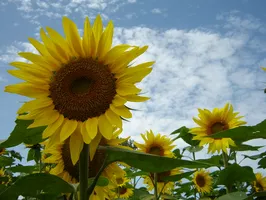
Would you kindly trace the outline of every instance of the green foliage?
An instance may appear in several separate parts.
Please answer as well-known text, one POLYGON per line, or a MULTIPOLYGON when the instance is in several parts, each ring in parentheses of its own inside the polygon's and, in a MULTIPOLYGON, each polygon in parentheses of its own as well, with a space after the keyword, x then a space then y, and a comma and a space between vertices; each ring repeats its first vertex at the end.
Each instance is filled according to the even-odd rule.
POLYGON ((4 199, 15 200, 19 195, 31 197, 36 197, 40 195, 41 194, 56 197, 62 193, 73 193, 74 191, 74 187, 69 184, 58 177, 53 175, 40 173, 38 174, 32 174, 19 178, 15 183, 4 190, 0 195, 0 199, 4 199))
POLYGON ((190 144, 192 146, 196 146, 198 145, 200 141, 194 140, 192 140, 193 136, 189 131, 189 128, 188 128, 184 126, 182 126, 182 127, 172 132, 171 135, 178 134, 179 134, 178 137, 177 136, 174 140, 181 138, 188 144, 190 144))
POLYGON ((42 133, 46 127, 40 127, 27 129, 28 126, 33 123, 33 120, 22 120, 18 119, 14 122, 16 122, 16 125, 14 129, 11 133, 8 139, 0 144, 0 148, 4 148, 13 147, 18 145, 22 143, 31 144, 35 144, 39 143, 43 141, 42 137, 42 133))
POLYGON ((167 181, 176 182, 174 181, 179 181, 183 178, 189 177, 191 175, 196 171, 190 171, 192 172, 187 172, 180 174, 170 176, 166 177, 163 177, 162 180, 167 181))
MULTIPOLYGON (((108 185, 109 184, 109 180, 106 178, 102 176, 101 175, 97 181, 96 185, 98 186, 102 186, 103 187, 108 185)), ((94 179, 95 178, 89 178, 88 183, 89 186, 93 183, 94 179)))
POLYGON ((218 198, 216 199, 218 200, 242 200, 246 199, 247 196, 245 192, 232 192, 234 193, 230 193, 222 196, 218 198))
POLYGON ((1 156, 0 159, 0 167, 11 166, 14 162, 15 160, 13 158, 5 156, 1 156))
POLYGON ((19 173, 17 172, 22 173, 32 173, 35 169, 36 171, 36 166, 14 166, 16 167, 11 167, 6 169, 9 170, 13 172, 14 173, 19 173))
POLYGON ((27 161, 29 161, 34 160, 37 164, 41 158, 41 150, 39 149, 35 149, 31 148, 28 152, 27 161))
POLYGON ((221 171, 218 179, 217 184, 224 185, 228 187, 229 188, 231 188, 234 183, 239 182, 251 182, 255 180, 256 178, 252 168, 247 166, 242 167, 239 165, 235 163, 235 164, 230 165, 226 168, 221 171))

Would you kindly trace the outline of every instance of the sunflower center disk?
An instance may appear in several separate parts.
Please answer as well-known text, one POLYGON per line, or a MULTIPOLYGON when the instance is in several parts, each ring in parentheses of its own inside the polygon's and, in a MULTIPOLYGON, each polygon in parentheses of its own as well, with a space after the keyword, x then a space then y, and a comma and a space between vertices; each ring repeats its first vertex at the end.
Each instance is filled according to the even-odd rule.
POLYGON ((211 127, 211 134, 213 134, 217 133, 221 131, 227 130, 228 129, 228 125, 223 123, 224 122, 218 122, 214 123, 211 127))
MULTIPOLYGON (((64 170, 66 171, 73 177, 77 180, 79 180, 79 162, 76 163, 76 165, 73 165, 71 158, 69 144, 69 139, 67 139, 62 148, 62 157, 64 164, 64 170)), ((89 178, 95 177, 103 164, 105 159, 106 154, 104 150, 96 150, 95 156, 94 157, 92 161, 89 161, 89 178)))
POLYGON ((200 187, 204 187, 205 185, 205 178, 202 176, 198 175, 196 178, 197 185, 200 187))
POLYGON ((152 146, 147 153, 160 156, 163 156, 163 152, 161 148, 161 147, 156 146, 152 146))
MULTIPOLYGON (((166 171, 166 172, 157 173, 157 181, 160 182, 166 182, 162 179, 165 177, 167 177, 171 175, 171 172, 170 171, 166 171)), ((154 173, 151 173, 151 177, 154 181, 154 173)))
POLYGON ((119 194, 122 195, 126 193, 127 192, 127 188, 123 186, 124 187, 119 187, 119 194))
POLYGON ((117 185, 118 184, 120 184, 118 185, 123 184, 123 182, 124 182, 122 178, 116 178, 117 185))
POLYGON ((79 121, 85 121, 89 118, 97 117, 104 113, 109 107, 116 93, 115 81, 116 80, 113 75, 109 70, 108 66, 101 64, 94 60, 90 58, 80 58, 71 61, 56 72, 51 82, 50 87, 50 96, 52 99, 56 110, 67 118, 79 121))

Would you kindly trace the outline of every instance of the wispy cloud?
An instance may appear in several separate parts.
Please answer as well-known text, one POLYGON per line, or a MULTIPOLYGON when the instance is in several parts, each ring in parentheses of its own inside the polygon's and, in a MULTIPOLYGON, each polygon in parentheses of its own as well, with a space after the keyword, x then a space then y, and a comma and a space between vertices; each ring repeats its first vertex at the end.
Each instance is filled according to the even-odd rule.
POLYGON ((161 14, 162 12, 162 10, 158 8, 155 8, 151 10, 152 13, 157 14, 161 14))

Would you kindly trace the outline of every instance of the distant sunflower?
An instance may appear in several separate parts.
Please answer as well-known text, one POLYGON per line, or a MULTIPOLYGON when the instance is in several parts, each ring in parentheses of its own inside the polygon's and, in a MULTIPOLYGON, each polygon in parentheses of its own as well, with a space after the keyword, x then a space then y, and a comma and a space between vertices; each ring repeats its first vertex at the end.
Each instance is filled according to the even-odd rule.
POLYGON ((253 182, 253 186, 256 192, 266 191, 266 177, 263 177, 261 173, 257 173, 255 174, 256 178, 256 181, 253 182))
POLYGON ((111 180, 117 187, 121 187, 126 185, 126 183, 130 182, 130 178, 129 180, 126 176, 126 173, 122 174, 124 175, 118 174, 114 174, 113 178, 111 180))
POLYGON ((134 192, 133 193, 133 188, 125 186, 120 186, 116 188, 111 196, 114 199, 118 198, 121 199, 128 199, 132 196, 134 192))
POLYGON ((199 191, 197 192, 204 193, 209 193, 211 191, 212 187, 212 178, 209 174, 209 172, 205 171, 202 169, 196 172, 195 173, 193 179, 194 185, 195 183, 196 189, 199 191))
POLYGON ((141 90, 134 85, 140 81, 150 73, 154 62, 147 62, 132 67, 131 62, 147 50, 148 46, 140 47, 123 44, 112 48, 113 31, 114 27, 112 21, 110 21, 104 31, 101 18, 98 14, 92 27, 88 18, 85 18, 83 36, 80 37, 76 24, 66 17, 63 17, 63 26, 65 37, 62 36, 50 27, 46 27, 47 33, 41 28, 40 33, 42 43, 32 38, 29 38, 30 43, 38 50, 39 54, 35 54, 28 52, 21 52, 19 55, 31 62, 13 62, 9 64, 19 69, 7 71, 12 75, 25 81, 17 84, 6 86, 5 91, 18 94, 35 99, 25 103, 18 111, 18 114, 28 113, 17 117, 20 119, 35 120, 28 128, 32 128, 42 126, 47 126, 43 133, 43 138, 52 138, 48 141, 53 144, 62 142, 70 137, 69 141, 72 161, 75 164, 82 148, 84 142, 88 144, 95 138, 98 132, 108 139, 112 139, 112 126, 122 127, 122 118, 131 118, 132 115, 129 108, 125 106, 126 101, 137 102, 141 102, 150 99, 139 95, 141 90), (72 157, 75 153, 75 159, 72 157))
POLYGON ((168 138, 164 135, 159 134, 155 135, 151 130, 146 132, 146 135, 142 134, 141 135, 141 136, 146 144, 142 144, 135 142, 134 143, 136 147, 138 147, 139 150, 146 153, 160 156, 173 157, 174 155, 172 151, 175 146, 170 138, 168 138))
POLYGON ((260 67, 265 71, 266 71, 266 68, 264 67, 260 67))
POLYGON ((0 178, 4 178, 0 181, 0 185, 7 185, 11 180, 10 176, 8 175, 6 175, 6 173, 4 169, 5 168, 0 168, 0 178))
POLYGON ((206 109, 202 110, 203 109, 198 109, 199 112, 198 117, 200 118, 193 118, 193 120, 200 126, 198 127, 192 128, 190 129, 191 133, 195 135, 192 140, 200 140, 200 142, 199 146, 202 146, 206 144, 209 144, 208 152, 214 153, 216 151, 220 152, 222 150, 227 153, 227 147, 228 149, 229 145, 234 146, 236 146, 235 145, 234 141, 230 138, 214 139, 207 136, 226 130, 238 127, 239 126, 246 124, 246 123, 247 122, 239 120, 244 116, 236 116, 240 113, 233 111, 233 107, 231 104, 227 103, 223 108, 214 108, 212 112, 206 109))
MULTIPOLYGON (((172 192, 175 186, 175 183, 173 182, 164 181, 163 178, 169 176, 175 175, 181 173, 181 170, 178 168, 168 171, 159 173, 157 173, 157 188, 158 194, 162 193, 163 194, 172 194, 172 192)), ((154 179, 154 174, 152 173, 151 172, 150 176, 144 176, 144 184, 148 185, 147 186, 147 190, 149 191, 152 191, 154 188, 154 183, 153 185, 154 179)))

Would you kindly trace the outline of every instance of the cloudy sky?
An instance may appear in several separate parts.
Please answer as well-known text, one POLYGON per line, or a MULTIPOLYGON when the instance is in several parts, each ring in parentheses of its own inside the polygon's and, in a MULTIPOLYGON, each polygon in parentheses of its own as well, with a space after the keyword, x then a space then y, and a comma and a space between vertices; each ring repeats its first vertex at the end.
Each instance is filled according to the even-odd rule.
MULTIPOLYGON (((152 72, 141 85, 145 94, 152 98, 148 102, 140 104, 128 104, 139 111, 134 111, 132 121, 124 125, 124 136, 131 135, 133 139, 140 141, 139 134, 148 129, 167 134, 184 125, 190 127, 195 126, 191 118, 197 114, 197 108, 206 108, 221 107, 227 102, 231 102, 236 110, 244 116, 249 125, 254 125, 265 119, 266 111, 265 101, 266 97, 263 91, 266 85, 266 74, 260 69, 262 65, 266 66, 266 17, 265 10, 266 2, 262 0, 253 1, 249 0, 232 1, 228 0, 200 0, 196 1, 190 0, 61 0, 54 1, 41 0, 1 0, 0 5, 1 28, 0 33, 0 103, 1 139, 7 138, 13 128, 17 110, 25 98, 17 95, 3 92, 5 86, 20 81, 10 75, 5 71, 12 68, 7 63, 20 59, 16 52, 25 51, 34 51, 33 47, 29 44, 27 38, 32 37, 39 39, 39 28, 48 26, 54 28, 62 34, 62 26, 61 22, 62 16, 66 15, 76 22, 79 28, 82 29, 85 16, 89 16, 92 20, 99 12, 103 18, 105 25, 110 19, 116 24, 114 44, 127 43, 134 45, 149 45, 148 51, 136 61, 138 62, 155 60, 156 63, 152 72)), ((183 142, 178 140, 177 145, 181 148, 188 146, 183 142)), ((262 142, 254 141, 255 145, 262 142)), ((202 153, 198 156, 205 157, 202 153)))

